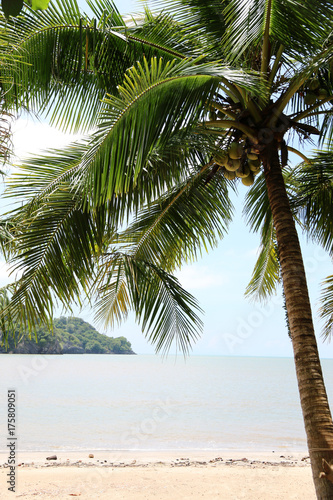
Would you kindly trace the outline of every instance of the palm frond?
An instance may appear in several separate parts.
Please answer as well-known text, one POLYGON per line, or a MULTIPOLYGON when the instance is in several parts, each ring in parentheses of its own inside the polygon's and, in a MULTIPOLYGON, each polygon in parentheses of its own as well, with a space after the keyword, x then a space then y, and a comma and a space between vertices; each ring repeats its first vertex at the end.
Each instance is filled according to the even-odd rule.
POLYGON ((184 29, 184 25, 176 21, 170 13, 163 12, 155 15, 146 8, 143 16, 138 19, 136 17, 133 26, 127 26, 126 34, 129 40, 134 41, 141 42, 145 48, 145 57, 148 58, 158 54, 152 52, 154 47, 165 52, 164 57, 167 56, 178 59, 193 58, 202 55, 202 48, 196 35, 195 31, 188 31, 184 29))
POLYGON ((174 340, 185 353, 201 329, 201 322, 193 311, 198 308, 196 301, 187 293, 169 273, 186 261, 196 258, 201 246, 205 249, 209 246, 214 246, 223 235, 230 219, 231 205, 223 178, 216 175, 207 183, 211 169, 211 163, 197 173, 193 172, 190 178, 141 211, 131 226, 118 234, 117 239, 111 242, 111 248, 104 253, 94 285, 99 295, 97 319, 111 325, 122 320, 131 308, 135 310, 137 318, 150 341, 155 344, 157 351, 162 349, 167 351, 174 340))
POLYGON ((119 235, 121 241, 130 246, 136 257, 153 262, 169 272, 179 267, 185 262, 190 262, 196 260, 203 250, 207 251, 209 247, 215 247, 220 239, 225 235, 232 215, 232 205, 228 195, 228 190, 225 179, 220 175, 215 175, 208 181, 212 167, 210 163, 197 172, 193 172, 189 178, 140 212, 131 226, 119 235))
POLYGON ((125 26, 124 21, 115 3, 111 0, 86 0, 89 6, 93 13, 99 21, 100 25, 103 25, 104 27, 113 29, 113 28, 121 26, 125 26))
POLYGON ((119 88, 119 97, 112 96, 104 101, 104 107, 100 117, 101 122, 98 131, 93 135, 90 150, 82 162, 82 171, 87 182, 86 191, 95 204, 102 203, 113 195, 119 195, 130 192, 131 186, 135 187, 143 170, 146 166, 153 149, 160 149, 168 144, 170 138, 181 130, 188 132, 206 112, 207 104, 215 94, 219 80, 224 75, 230 80, 238 81, 240 85, 251 86, 252 82, 248 75, 235 72, 229 69, 208 64, 200 64, 196 61, 166 62, 153 58, 149 65, 146 60, 127 71, 125 81, 119 88))
POLYGON ((264 35, 266 25, 268 21, 270 44, 278 43, 283 45, 289 56, 301 61, 305 55, 319 49, 329 33, 332 25, 333 11, 333 2, 323 2, 319 0, 304 3, 291 1, 278 2, 270 0, 252 0, 245 2, 241 0, 233 0, 227 3, 224 13, 228 28, 224 41, 225 47, 231 51, 231 58, 238 58, 251 47, 261 46, 264 35))
POLYGON ((333 202, 333 155, 331 151, 318 151, 316 155, 312 157, 310 165, 304 163, 299 165, 294 171, 291 178, 295 191, 292 200, 292 207, 297 212, 299 217, 308 236, 320 245, 332 255, 333 251, 333 243, 332 239, 333 229, 333 214, 332 210, 333 202))
POLYGON ((333 276, 331 275, 326 278, 322 284, 321 302, 322 304, 319 310, 320 316, 324 322, 322 333, 325 339, 331 340, 333 331, 333 276))
POLYGON ((4 193, 4 197, 14 200, 21 204, 24 203, 25 207, 31 202, 30 211, 34 209, 34 205, 39 203, 56 191, 64 189, 68 191, 68 186, 75 184, 75 180, 78 174, 83 156, 87 153, 89 142, 87 138, 70 144, 68 146, 60 149, 50 149, 32 158, 27 159, 22 163, 18 165, 19 169, 12 174, 8 179, 6 183, 7 188, 4 193))
POLYGON ((8 105, 26 106, 39 112, 49 114, 52 123, 70 131, 84 130, 95 125, 101 105, 101 101, 107 92, 116 94, 118 85, 122 81, 124 72, 145 54, 149 57, 155 55, 174 58, 176 54, 168 55, 167 51, 151 42, 127 36, 127 28, 113 3, 101 1, 96 3, 94 10, 102 16, 95 21, 82 16, 76 1, 66 0, 55 0, 47 10, 35 12, 28 8, 17 19, 7 21, 0 17, 0 28, 6 32, 4 50, 9 56, 18 55, 14 60, 15 64, 4 72, 2 79, 8 105))
POLYGON ((196 301, 191 295, 182 288, 177 279, 152 263, 117 252, 110 256, 107 265, 108 270, 106 283, 100 290, 100 298, 97 304, 97 312, 96 319, 108 324, 116 319, 119 321, 127 312, 130 306, 135 310, 137 320, 140 324, 147 338, 156 348, 157 352, 162 351, 167 352, 174 341, 183 352, 187 353, 192 343, 197 339, 202 328, 202 322, 194 311, 200 310, 196 301))
POLYGON ((245 295, 253 299, 267 300, 269 296, 273 295, 280 279, 280 267, 276 247, 276 241, 271 210, 270 208, 264 176, 262 174, 248 192, 246 196, 243 212, 252 231, 256 232, 260 232, 260 252, 250 281, 246 289, 245 295))
POLYGON ((14 290, 8 307, 1 313, 6 316, 9 314, 16 321, 20 322, 31 329, 41 320, 46 323, 52 318, 53 303, 56 298, 66 307, 75 300, 80 302, 80 293, 86 289, 87 279, 92 271, 94 262, 94 247, 96 239, 96 231, 94 221, 92 216, 80 208, 80 202, 70 190, 62 189, 52 196, 48 197, 24 218, 25 213, 23 207, 22 213, 18 212, 9 220, 13 224, 16 220, 19 230, 15 236, 14 243, 18 249, 18 253, 10 260, 11 272, 21 274, 21 278, 16 281, 14 290))
POLYGON ((243 211, 246 221, 252 231, 257 232, 260 230, 263 237, 264 238, 271 233, 271 224, 272 216, 268 198, 264 175, 260 174, 257 178, 255 183, 249 190, 246 195, 243 211))
POLYGON ((205 53, 208 58, 220 59, 223 55, 223 48, 221 42, 225 33, 226 25, 224 13, 224 8, 228 2, 219 0, 215 0, 208 2, 201 0, 169 0, 161 2, 160 0, 154 0, 149 3, 155 11, 169 14, 182 26, 183 32, 196 37, 196 44, 202 47, 201 53, 205 53))
MULTIPOLYGON (((125 230, 126 237, 116 234, 112 227, 119 222, 119 209, 114 216, 114 199, 89 213, 82 209, 84 195, 74 188, 77 166, 87 145, 78 143, 66 149, 61 158, 55 150, 52 156, 28 160, 21 174, 16 174, 11 183, 11 194, 27 197, 27 203, 13 212, 10 221, 17 229, 16 242, 20 252, 11 260, 15 271, 23 272, 22 278, 18 281, 10 303, 3 314, 10 315, 32 330, 41 318, 45 322, 50 319, 53 301, 57 298, 64 306, 79 298, 82 291, 89 291, 89 297, 94 289, 104 299, 99 301, 99 317, 104 314, 104 319, 110 323, 124 319, 129 309, 134 309, 151 341, 157 343, 157 336, 162 336, 157 346, 158 350, 171 343, 175 337, 183 350, 186 343, 194 339, 199 330, 200 321, 192 310, 196 303, 192 297, 183 290, 174 278, 153 263, 143 259, 143 249, 134 257, 141 280, 148 279, 149 290, 145 290, 142 282, 143 294, 153 289, 148 307, 143 307, 143 296, 139 299, 135 294, 133 275, 130 285, 124 283, 121 266, 118 270, 108 259, 111 247, 127 249, 126 262, 134 259, 132 249, 129 254, 129 237, 125 230), (96 271, 95 266, 98 259, 108 263, 96 271), (160 315, 155 315, 158 301, 162 303, 160 315)), ((215 203, 222 205, 222 201, 212 189, 197 186, 198 195, 202 191, 203 202, 212 210, 215 203)), ((223 225, 213 213, 210 228, 197 228, 192 237, 198 242, 201 230, 202 237, 213 243, 214 238, 210 231, 216 223, 218 227, 223 225)), ((200 219, 200 212, 190 200, 188 208, 189 215, 186 224, 196 223, 195 218, 200 219)), ((127 275, 133 266, 125 268, 127 275)), ((190 190, 193 182, 189 182, 190 190)), ((192 158, 196 159, 197 153, 192 158)))
POLYGON ((13 291, 13 285, 7 285, 0 288, 0 339, 1 345, 8 343, 8 338, 9 336, 15 339, 15 331, 16 331, 13 319, 10 313, 9 306, 10 302, 10 298, 13 291), (6 314, 2 313, 6 310, 6 314))
POLYGON ((3 255, 7 261, 10 257, 16 250, 16 243, 15 236, 17 232, 17 227, 14 222, 3 220, 5 221, 0 221, 0 247, 3 255))
POLYGON ((106 31, 98 28, 96 24, 88 19, 82 19, 76 0, 56 0, 47 10, 35 12, 29 9, 15 20, 3 21, 0 17, 0 28, 6 29, 8 50, 10 54, 19 54, 16 63, 6 75, 9 81, 5 88, 7 101, 18 106, 24 105, 36 110, 50 113, 53 122, 73 130, 83 129, 94 125, 100 106, 100 100, 104 97, 106 89, 113 92, 120 81, 127 66, 123 56, 126 48, 126 40, 123 34, 110 30, 106 31))
POLYGON ((272 222, 271 223, 271 234, 262 239, 261 242, 260 252, 250 281, 245 292, 245 296, 255 300, 266 300, 276 292, 277 285, 280 281, 280 266, 277 253, 275 233, 272 222))

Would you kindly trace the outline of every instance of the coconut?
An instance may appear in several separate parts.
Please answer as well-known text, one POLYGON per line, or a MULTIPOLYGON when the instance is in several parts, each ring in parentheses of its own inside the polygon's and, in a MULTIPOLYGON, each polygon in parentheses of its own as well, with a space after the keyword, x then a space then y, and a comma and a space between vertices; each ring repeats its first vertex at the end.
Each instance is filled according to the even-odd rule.
POLYGON ((259 168, 255 170, 256 169, 251 169, 251 171, 253 174, 255 176, 259 174, 261 170, 260 167, 259 168))
POLYGON ((318 95, 318 99, 323 100, 321 99, 325 99, 328 95, 328 93, 326 89, 320 88, 318 92, 319 93, 318 95))
POLYGON ((255 160, 249 160, 248 162, 250 170, 255 170, 259 168, 260 168, 261 163, 259 159, 255 160))
POLYGON ((241 180, 244 185, 247 186, 251 186, 254 182, 254 176, 252 172, 250 172, 250 173, 247 177, 243 177, 241 180))
POLYGON ((225 168, 229 171, 233 172, 237 170, 239 168, 240 164, 240 160, 231 160, 229 157, 229 160, 225 166, 225 168))
POLYGON ((235 159, 237 160, 232 160, 233 168, 234 166, 234 171, 238 169, 241 165, 241 160, 239 159, 235 159))
POLYGON ((304 99, 304 103, 309 106, 315 104, 316 100, 317 100, 317 96, 315 94, 311 93, 307 93, 304 99))
POLYGON ((258 155, 254 153, 250 152, 248 152, 247 155, 248 159, 251 160, 256 160, 258 159, 258 155))
POLYGON ((213 160, 214 158, 215 163, 219 164, 217 165, 225 166, 229 160, 228 154, 225 152, 223 151, 215 154, 213 160))
POLYGON ((309 90, 315 90, 319 88, 320 83, 318 79, 316 78, 314 78, 309 84, 308 86, 309 90))
POLYGON ((251 172, 258 172, 256 171, 260 170, 260 165, 255 165, 251 162, 249 162, 249 165, 251 172))
POLYGON ((233 171, 225 170, 223 174, 226 179, 230 180, 234 180, 236 176, 236 173, 233 171))
POLYGON ((240 178, 247 177, 250 173, 250 169, 248 165, 248 164, 244 163, 236 172, 236 176, 240 178))
POLYGON ((236 142, 232 142, 230 145, 230 147, 228 153, 230 158, 234 160, 235 159, 239 159, 242 155, 243 150, 243 146, 240 144, 236 142))

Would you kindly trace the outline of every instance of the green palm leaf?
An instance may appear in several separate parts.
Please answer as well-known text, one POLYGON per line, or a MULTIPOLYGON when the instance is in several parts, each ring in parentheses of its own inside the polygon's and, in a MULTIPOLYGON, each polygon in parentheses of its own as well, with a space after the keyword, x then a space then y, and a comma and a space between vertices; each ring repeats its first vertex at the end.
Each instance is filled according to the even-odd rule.
POLYGON ((224 41, 224 46, 231 51, 232 58, 238 58, 251 47, 253 53, 253 47, 260 46, 267 30, 271 44, 282 44, 289 56, 301 61, 300 54, 309 53, 319 48, 330 32, 333 14, 333 5, 332 1, 324 2, 319 0, 309 3, 296 2, 291 0, 282 1, 266 0, 252 0, 245 2, 241 0, 233 0, 228 2, 224 12, 228 28, 224 41))
POLYGON ((321 302, 322 304, 319 310, 320 315, 323 321, 324 319, 323 332, 323 336, 327 339, 331 340, 332 336, 333 320, 333 276, 328 276, 322 284, 321 302))
POLYGON ((99 241, 96 223, 91 215, 82 210, 80 200, 63 182, 62 187, 55 193, 34 204, 29 203, 19 211, 15 211, 8 221, 15 229, 14 247, 19 244, 19 250, 9 262, 11 266, 11 272, 23 276, 16 281, 9 306, 1 313, 3 318, 9 315, 16 321, 32 329, 41 321, 48 324, 52 316, 54 299, 56 298, 66 307, 70 307, 70 303, 75 300, 80 304, 80 293, 86 289, 87 283, 86 277, 92 272, 94 262, 93 258, 95 242, 99 241))
POLYGON ((213 58, 218 59, 222 57, 223 51, 221 41, 225 33, 226 25, 223 10, 227 2, 219 0, 215 0, 208 2, 201 0, 169 0, 161 2, 160 0, 154 0, 149 3, 154 7, 154 11, 162 11, 164 14, 164 9, 167 14, 171 13, 173 17, 182 27, 184 34, 193 39, 194 37, 196 46, 201 48, 201 53, 205 52, 208 58, 213 58))
POLYGON ((173 341, 179 345, 183 352, 188 352, 189 347, 199 334, 202 328, 202 322, 194 311, 199 309, 197 302, 192 296, 181 287, 176 278, 172 276, 153 264, 121 252, 117 252, 110 255, 105 264, 104 276, 105 280, 103 285, 98 287, 100 298, 97 304, 97 312, 96 319, 110 325, 116 321, 120 322, 127 314, 131 307, 135 312, 137 319, 150 342, 156 346, 156 351, 168 351, 173 341))
POLYGON ((266 237, 261 240, 260 252, 250 281, 246 289, 245 294, 248 297, 255 300, 266 300, 276 292, 277 285, 280 281, 280 266, 278 258, 276 242, 273 225, 271 222, 271 235, 266 234, 266 237))
POLYGON ((276 246, 276 241, 271 210, 269 204, 264 176, 261 174, 246 195, 243 212, 252 231, 256 232, 260 232, 260 252, 250 281, 246 289, 245 295, 250 298, 255 299, 266 300, 276 292, 276 288, 280 278, 280 268, 276 246))
POLYGON ((161 266, 170 272, 184 263, 196 260, 203 250, 207 251, 209 247, 215 247, 219 241, 224 235, 231 219, 232 207, 228 194, 226 182, 222 176, 216 175, 207 183, 212 167, 208 164, 197 173, 193 173, 187 180, 141 211, 132 225, 120 235, 126 244, 132 245, 136 256, 153 262, 161 266))
POLYGON ((220 78, 224 75, 242 85, 251 86, 251 79, 244 74, 234 72, 230 69, 208 64, 199 64, 199 61, 164 62, 153 58, 149 66, 147 61, 128 70, 123 85, 119 87, 119 97, 113 96, 104 100, 104 108, 100 114, 101 122, 99 129, 93 136, 89 153, 81 163, 87 183, 87 193, 91 194, 94 203, 99 205, 114 194, 118 195, 129 192, 131 185, 135 186, 154 149, 166 146, 172 136, 182 130, 189 131, 206 112, 207 104, 215 94, 220 78))
POLYGON ((332 235, 333 233, 333 215, 332 211, 333 199, 332 181, 333 179, 333 156, 331 151, 318 151, 316 155, 312 157, 310 165, 303 163, 294 171, 291 180, 294 185, 295 192, 292 201, 293 206, 297 213, 303 225, 303 228, 312 239, 319 244, 332 255, 333 249, 332 235))

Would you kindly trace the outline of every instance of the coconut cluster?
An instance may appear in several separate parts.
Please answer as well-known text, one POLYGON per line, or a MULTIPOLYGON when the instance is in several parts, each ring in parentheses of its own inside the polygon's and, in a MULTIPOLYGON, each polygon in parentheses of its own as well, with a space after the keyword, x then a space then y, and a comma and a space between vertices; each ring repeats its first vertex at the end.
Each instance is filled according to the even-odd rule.
POLYGON ((214 162, 223 168, 223 173, 224 177, 230 180, 233 180, 237 177, 241 178, 242 183, 246 186, 251 186, 254 182, 254 178, 260 171, 260 167, 261 163, 259 158, 255 151, 251 148, 246 149, 244 144, 236 142, 232 142, 227 150, 214 154, 214 162))
POLYGON ((310 81, 306 88, 306 93, 304 97, 304 103, 309 106, 313 105, 318 101, 316 100, 321 100, 325 99, 328 95, 328 93, 326 89, 320 87, 320 83, 319 79, 315 78, 314 79, 310 81))

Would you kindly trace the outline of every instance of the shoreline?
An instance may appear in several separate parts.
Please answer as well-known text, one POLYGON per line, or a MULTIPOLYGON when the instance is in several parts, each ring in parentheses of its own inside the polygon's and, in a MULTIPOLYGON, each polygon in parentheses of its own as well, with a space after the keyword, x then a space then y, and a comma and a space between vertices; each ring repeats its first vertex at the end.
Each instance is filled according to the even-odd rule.
POLYGON ((193 451, 177 450, 165 452, 130 451, 124 452, 89 451, 95 456, 89 459, 89 452, 84 451, 58 452, 25 452, 17 453, 17 466, 15 470, 15 493, 6 490, 6 481, 9 470, 5 463, 7 459, 6 453, 0 452, 0 498, 5 500, 16 498, 31 500, 36 498, 64 500, 74 496, 89 500, 93 498, 104 500, 172 500, 176 499, 189 500, 201 499, 208 500, 216 499, 231 500, 284 500, 288 498, 295 500, 313 500, 315 495, 309 458, 306 453, 254 452, 222 450, 218 451, 193 451), (47 456, 57 454, 57 460, 46 460, 47 456))
MULTIPOLYGON (((137 450, 60 450, 51 449, 47 451, 16 451, 16 466, 31 466, 35 465, 42 466, 81 465, 98 466, 102 465, 107 466, 112 466, 119 463, 124 463, 128 466, 135 461, 136 463, 152 465, 161 463, 170 464, 178 462, 206 462, 208 463, 212 461, 224 463, 237 461, 247 465, 255 461, 258 464, 264 464, 269 463, 283 465, 303 465, 309 462, 309 454, 305 451, 291 451, 283 450, 271 451, 235 450, 226 449, 216 450, 137 450), (57 456, 56 460, 46 460, 51 456, 57 456), (90 459, 89 455, 94 455, 90 459)), ((8 452, 4 451, 0 451, 0 468, 6 467, 8 458, 8 452)))

